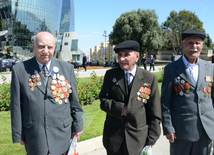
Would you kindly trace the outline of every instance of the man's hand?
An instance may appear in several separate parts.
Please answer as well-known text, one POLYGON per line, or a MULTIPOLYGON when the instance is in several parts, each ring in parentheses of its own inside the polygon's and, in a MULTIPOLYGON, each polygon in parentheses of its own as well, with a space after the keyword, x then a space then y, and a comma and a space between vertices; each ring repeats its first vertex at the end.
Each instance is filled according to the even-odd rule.
POLYGON ((20 144, 21 145, 26 145, 26 142, 25 141, 21 141, 20 144))
POLYGON ((174 143, 174 139, 176 139, 176 137, 175 133, 169 133, 171 134, 167 134, 166 137, 171 143, 174 143))
POLYGON ((126 116, 127 112, 127 106, 124 106, 122 110, 122 115, 125 116, 126 116))
POLYGON ((73 132, 72 135, 73 138, 76 134, 77 140, 78 142, 80 138, 82 133, 84 132, 82 131, 77 133, 73 132))

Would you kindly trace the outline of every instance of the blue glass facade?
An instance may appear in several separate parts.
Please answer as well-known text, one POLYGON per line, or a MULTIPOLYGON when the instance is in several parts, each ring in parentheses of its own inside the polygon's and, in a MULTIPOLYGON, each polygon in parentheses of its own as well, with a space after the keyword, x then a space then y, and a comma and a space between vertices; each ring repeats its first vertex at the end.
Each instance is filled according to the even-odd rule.
POLYGON ((1 0, 0 5, 0 18, 1 22, 0 27, 0 51, 3 51, 13 49, 13 53, 19 58, 24 56, 27 57, 33 57, 32 44, 31 37, 39 32, 43 31, 47 31, 51 33, 55 36, 57 30, 60 26, 60 22, 62 7, 62 0, 1 0))

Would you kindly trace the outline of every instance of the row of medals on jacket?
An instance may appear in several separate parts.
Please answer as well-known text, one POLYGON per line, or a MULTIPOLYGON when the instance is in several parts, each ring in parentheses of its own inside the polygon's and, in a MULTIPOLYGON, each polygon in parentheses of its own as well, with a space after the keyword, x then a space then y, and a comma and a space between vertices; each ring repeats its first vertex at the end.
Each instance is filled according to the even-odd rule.
MULTIPOLYGON (((50 77, 52 77, 50 89, 52 90, 52 96, 56 99, 54 100, 60 104, 63 104, 62 100, 63 98, 66 103, 68 102, 68 98, 69 96, 72 92, 71 86, 68 82, 63 75, 61 75, 58 73, 54 73, 54 75, 50 77)), ((42 84, 40 76, 38 73, 38 71, 34 71, 35 75, 30 76, 29 80, 29 86, 31 91, 34 91, 34 87, 39 86, 43 85, 42 84)))
POLYGON ((144 83, 140 89, 139 90, 137 94, 138 95, 137 100, 140 101, 140 99, 143 103, 147 103, 147 100, 150 98, 151 90, 152 89, 148 88, 150 85, 151 84, 144 83))
MULTIPOLYGON (((188 95, 190 92, 190 87, 191 87, 189 83, 185 83, 185 81, 183 80, 181 80, 181 83, 182 84, 178 85, 178 87, 175 85, 174 88, 174 89, 176 93, 177 96, 179 92, 180 97, 181 96, 185 95, 184 94, 183 91, 185 86, 186 92, 188 95), (184 84, 184 88, 183 86, 184 84)), ((209 82, 209 87, 204 87, 203 93, 204 91, 204 97, 205 97, 209 96, 207 97, 211 98, 211 87, 212 87, 214 86, 213 79, 211 76, 206 76, 205 79, 205 81, 209 82)), ((180 81, 180 77, 177 77, 177 80, 175 80, 175 84, 176 84, 178 84, 178 80, 179 81, 180 81)))

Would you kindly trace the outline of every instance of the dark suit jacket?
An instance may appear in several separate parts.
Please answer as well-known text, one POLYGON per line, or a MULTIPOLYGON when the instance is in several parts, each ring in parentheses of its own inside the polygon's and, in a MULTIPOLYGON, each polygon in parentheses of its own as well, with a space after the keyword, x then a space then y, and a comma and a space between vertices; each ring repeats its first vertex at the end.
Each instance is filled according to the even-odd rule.
POLYGON ((192 142, 199 140, 204 129, 210 139, 214 139, 214 131, 213 133, 214 125, 214 118, 213 101, 214 97, 209 98, 209 96, 205 97, 204 88, 209 86, 210 82, 206 80, 206 76, 214 77, 213 65, 210 63, 199 58, 199 65, 198 82, 196 86, 188 70, 183 62, 181 57, 176 61, 166 66, 164 70, 164 74, 162 86, 161 100, 162 108, 163 130, 165 135, 171 133, 176 133, 177 139, 184 140, 192 142), (176 86, 178 90, 178 87, 180 85, 182 85, 184 89, 183 91, 183 95, 179 95, 180 90, 176 96, 176 86), (191 87, 190 88, 190 93, 186 93, 185 83, 189 83, 191 87), (183 84, 181 83, 183 79, 183 84))
POLYGON ((83 66, 86 66, 87 59, 86 56, 83 56, 83 66))
POLYGON ((143 64, 147 64, 147 57, 146 56, 142 58, 142 60, 143 64))
POLYGON ((107 113, 104 127, 103 136, 103 142, 104 146, 107 150, 107 152, 112 154, 117 152, 122 142, 125 138, 129 154, 134 155, 140 154, 140 152, 143 148, 146 143, 152 145, 154 145, 160 134, 161 111, 160 106, 160 97, 159 95, 157 79, 155 75, 147 71, 137 67, 137 71, 135 76, 133 80, 133 84, 131 89, 130 96, 126 95, 128 94, 127 86, 125 80, 124 72, 121 68, 117 68, 113 69, 107 71, 105 76, 103 85, 99 96, 101 101, 100 108, 107 113), (139 90, 144 83, 150 84, 151 92, 150 98, 146 104, 141 101, 137 100, 138 95, 137 94, 139 90), (125 119, 121 114, 122 109, 126 103, 127 105, 127 115, 125 119))
POLYGON ((68 148, 71 137, 71 132, 79 132, 83 130, 83 121, 81 116, 83 112, 78 100, 76 84, 73 65, 55 58, 52 58, 50 66, 49 72, 51 72, 53 67, 55 66, 59 68, 59 74, 64 76, 65 78, 72 87, 73 92, 70 95, 69 100, 67 103, 63 100, 62 104, 57 103, 53 97, 50 89, 51 77, 49 77, 47 83, 47 88, 46 86, 44 77, 40 70, 35 58, 36 57, 14 66, 12 71, 11 94, 11 112, 12 130, 12 134, 13 142, 16 143, 23 141, 26 141, 26 149, 29 155, 47 155, 48 151, 49 151, 51 155, 60 155, 65 152, 68 148), (35 75, 34 70, 38 71, 41 78, 42 86, 35 86, 34 91, 30 91, 29 83, 28 81, 31 75, 35 75))
POLYGON ((150 58, 150 65, 153 65, 155 62, 155 58, 153 57, 154 58, 150 58))

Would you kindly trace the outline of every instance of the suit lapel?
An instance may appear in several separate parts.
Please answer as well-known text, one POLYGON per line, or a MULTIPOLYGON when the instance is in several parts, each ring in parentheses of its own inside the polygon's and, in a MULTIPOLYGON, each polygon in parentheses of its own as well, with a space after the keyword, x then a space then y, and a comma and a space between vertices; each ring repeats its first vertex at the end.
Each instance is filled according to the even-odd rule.
POLYGON ((140 69, 138 66, 137 69, 136 74, 133 80, 133 84, 131 90, 129 100, 133 98, 135 95, 136 97, 136 95, 139 90, 139 89, 141 86, 142 81, 144 77, 143 75, 143 71, 140 71, 140 69))
POLYGON ((40 68, 39 70, 39 66, 37 62, 36 63, 36 59, 35 56, 32 60, 31 64, 30 64, 29 68, 32 72, 33 74, 32 75, 36 74, 34 72, 35 70, 39 72, 38 73, 40 76, 42 84, 41 86, 37 86, 37 87, 41 92, 45 94, 46 90, 46 86, 44 76, 42 74, 40 68))
POLYGON ((182 78, 187 82, 194 87, 196 87, 196 86, 189 72, 184 63, 183 64, 182 56, 178 59, 179 60, 175 62, 175 67, 177 67, 176 72, 178 75, 179 76, 182 78))
POLYGON ((204 60, 199 59, 199 67, 198 80, 197 87, 201 86, 199 85, 205 80, 203 78, 205 77, 207 72, 208 72, 209 69, 208 68, 207 62, 203 61, 204 60))
POLYGON ((118 79, 118 85, 123 93, 124 93, 124 95, 125 97, 128 93, 128 89, 126 84, 125 83, 126 79, 125 81, 125 77, 124 70, 123 70, 120 68, 119 72, 115 78, 118 79))

